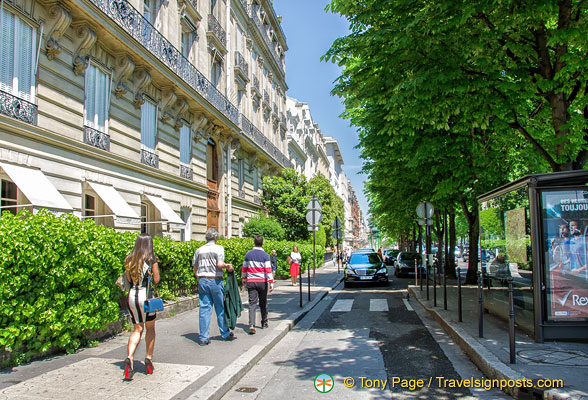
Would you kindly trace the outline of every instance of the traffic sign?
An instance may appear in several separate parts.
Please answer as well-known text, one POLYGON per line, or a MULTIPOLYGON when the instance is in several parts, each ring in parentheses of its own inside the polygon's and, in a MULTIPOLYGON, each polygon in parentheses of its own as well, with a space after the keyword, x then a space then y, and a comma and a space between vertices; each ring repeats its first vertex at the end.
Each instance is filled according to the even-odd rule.
POLYGON ((311 232, 316 231, 320 231, 320 225, 312 226, 314 225, 308 225, 307 228, 308 231, 311 232))
POLYGON ((341 226, 340 220, 339 219, 337 215, 333 223, 333 229, 336 230, 340 230, 341 226))
POLYGON ((426 225, 431 226, 433 225, 433 220, 430 218, 426 218, 428 219, 421 218, 418 222, 419 225, 422 226, 426 225))
POLYGON ((434 213, 434 209, 433 205, 429 202, 420 202, 416 208, 416 212, 419 218, 430 218, 432 217, 434 213))
POLYGON ((317 196, 313 196, 313 197, 309 202, 306 208, 309 210, 321 210, 322 208, 320 203, 316 197, 317 196))
POLYGON ((322 214, 320 211, 316 210, 309 210, 306 214, 306 219, 308 224, 311 225, 318 225, 322 220, 322 214))
POLYGON ((343 237, 342 231, 339 229, 335 229, 337 230, 333 230, 332 237, 337 240, 341 240, 343 237))

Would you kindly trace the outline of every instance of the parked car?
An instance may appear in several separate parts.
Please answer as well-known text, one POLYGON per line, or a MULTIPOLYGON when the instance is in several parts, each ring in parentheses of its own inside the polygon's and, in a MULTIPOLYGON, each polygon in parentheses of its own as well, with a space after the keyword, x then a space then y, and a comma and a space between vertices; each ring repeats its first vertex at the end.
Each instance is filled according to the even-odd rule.
POLYGON ((420 275, 424 273, 424 267, 422 264, 422 257, 416 252, 400 252, 397 257, 397 259, 394 268, 394 274, 396 277, 407 276, 415 276, 415 259, 417 264, 417 273, 420 275))
POLYGON ((387 249, 389 250, 384 250, 384 261, 386 265, 389 265, 394 266, 395 263, 398 255, 401 251, 397 249, 387 249))
POLYGON ((352 253, 378 253, 372 248, 361 248, 356 250, 352 253))
POLYGON ((462 253, 462 258, 464 262, 468 262, 469 258, 469 248, 465 248, 462 253))
POLYGON ((348 288, 351 283, 379 283, 387 286, 389 280, 387 268, 380 255, 376 252, 368 252, 356 251, 352 253, 349 261, 344 270, 344 286, 348 288))

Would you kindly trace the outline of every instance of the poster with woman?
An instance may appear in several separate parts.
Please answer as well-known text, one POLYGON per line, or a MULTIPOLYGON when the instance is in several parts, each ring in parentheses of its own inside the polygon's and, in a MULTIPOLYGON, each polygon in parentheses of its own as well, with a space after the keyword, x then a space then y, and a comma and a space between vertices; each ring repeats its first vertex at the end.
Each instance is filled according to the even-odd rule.
POLYGON ((543 215, 543 242, 546 255, 544 255, 548 313, 548 318, 553 320, 588 319, 588 273, 587 269, 588 261, 587 243, 588 225, 588 190, 583 189, 573 190, 547 190, 541 192, 541 204, 543 215))

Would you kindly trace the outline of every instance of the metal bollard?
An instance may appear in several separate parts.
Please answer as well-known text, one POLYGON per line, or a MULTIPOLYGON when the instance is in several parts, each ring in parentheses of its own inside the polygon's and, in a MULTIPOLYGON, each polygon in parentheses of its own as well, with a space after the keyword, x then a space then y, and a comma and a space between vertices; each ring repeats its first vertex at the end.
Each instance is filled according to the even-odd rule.
POLYGON ((444 310, 447 310, 447 295, 446 276, 447 270, 446 266, 444 266, 443 279, 443 290, 444 306, 444 310))
POLYGON ((419 274, 420 288, 421 293, 423 290, 423 275, 422 268, 419 274))
POLYGON ((511 276, 507 278, 508 283, 509 301, 509 333, 510 355, 510 364, 516 364, 515 343, 515 320, 514 301, 514 297, 513 280, 511 276))
POLYGON ((427 262, 426 267, 426 271, 425 275, 426 281, 426 298, 428 302, 429 300, 429 266, 427 262))
POLYGON ((478 271, 478 292, 479 314, 478 319, 479 337, 483 339, 483 306, 482 285, 482 276, 481 271, 478 271))
POLYGON ((437 268, 433 263, 433 306, 436 307, 437 305, 437 268))
POLYGON ((417 265, 417 261, 415 258, 415 285, 416 287, 418 283, 417 279, 418 281, 418 272, 417 265))
POLYGON ((461 268, 457 266, 457 274, 458 292, 458 296, 457 300, 458 306, 458 322, 462 322, 462 308, 461 287, 461 276, 460 272, 461 268))

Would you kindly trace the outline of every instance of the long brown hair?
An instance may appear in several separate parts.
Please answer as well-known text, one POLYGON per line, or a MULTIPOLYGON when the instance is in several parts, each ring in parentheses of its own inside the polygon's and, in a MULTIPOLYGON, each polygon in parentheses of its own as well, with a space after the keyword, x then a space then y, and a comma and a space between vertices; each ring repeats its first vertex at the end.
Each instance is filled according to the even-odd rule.
POLYGON ((153 250, 153 241, 151 236, 147 233, 143 233, 138 236, 134 247, 131 253, 125 258, 124 262, 125 270, 133 283, 138 284, 142 276, 144 263, 148 260, 155 258, 153 250))

